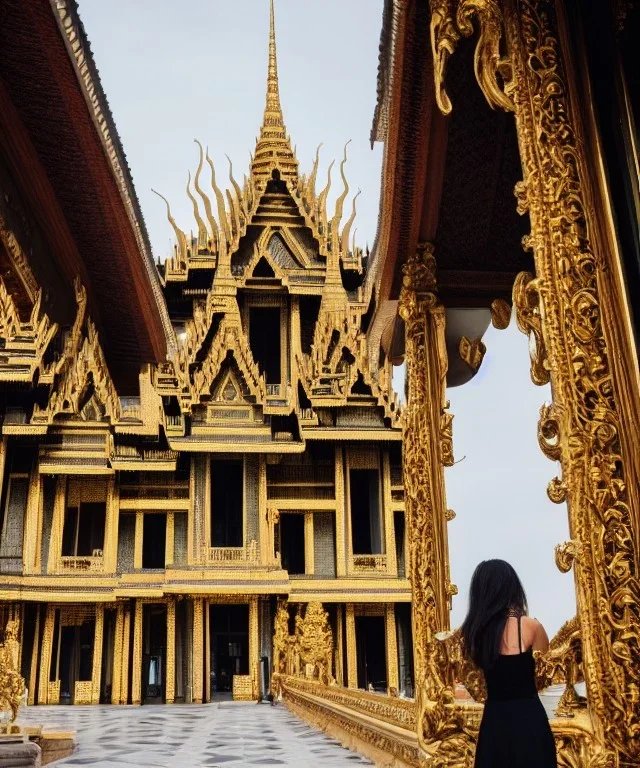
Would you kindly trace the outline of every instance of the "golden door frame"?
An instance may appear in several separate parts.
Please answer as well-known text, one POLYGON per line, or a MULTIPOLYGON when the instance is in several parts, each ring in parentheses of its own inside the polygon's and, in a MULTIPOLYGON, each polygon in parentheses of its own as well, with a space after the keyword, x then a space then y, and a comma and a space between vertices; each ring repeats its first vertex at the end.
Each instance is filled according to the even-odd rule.
MULTIPOLYGON (((542 408, 537 435, 544 454, 561 463, 562 476, 551 481, 547 491, 553 502, 567 502, 571 540, 556 548, 556 564, 564 573, 573 567, 578 616, 559 633, 556 645, 563 648, 558 666, 565 672, 575 663, 576 637, 589 701, 573 718, 553 721, 560 767, 625 768, 640 761, 640 600, 638 431, 640 400, 637 360, 611 217, 597 209, 595 191, 602 180, 593 178, 586 147, 588 129, 580 112, 562 0, 430 0, 435 85, 438 104, 446 115, 452 108, 445 89, 445 67, 460 38, 479 30, 475 62, 477 81, 492 107, 514 111, 524 179, 516 187, 519 213, 529 212, 532 232, 524 244, 533 251, 536 275, 520 274, 513 289, 518 326, 536 342, 531 371, 534 384, 551 383, 553 403, 542 408)), ((424 243, 406 262, 399 308, 406 325, 406 351, 409 400, 405 417, 405 476, 410 552, 419 743, 435 767, 466 768, 472 764, 479 719, 478 706, 456 703, 453 687, 457 676, 482 698, 477 673, 462 662, 458 649, 436 639, 437 632, 448 628, 449 599, 456 589, 449 582, 446 523, 452 514, 445 509, 443 468, 451 459, 451 416, 447 413, 443 387, 447 364, 444 342, 444 312, 436 293, 434 248, 424 243)), ((558 668, 539 659, 540 681, 558 682, 558 668)))

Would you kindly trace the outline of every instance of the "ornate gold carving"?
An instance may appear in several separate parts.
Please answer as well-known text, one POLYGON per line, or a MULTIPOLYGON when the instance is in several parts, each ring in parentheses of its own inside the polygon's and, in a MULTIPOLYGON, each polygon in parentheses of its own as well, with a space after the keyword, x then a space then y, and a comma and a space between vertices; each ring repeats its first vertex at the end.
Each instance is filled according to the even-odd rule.
POLYGON ((547 380, 550 372, 559 445, 557 453, 562 463, 573 541, 559 551, 558 563, 564 570, 573 560, 589 707, 594 726, 595 741, 589 749, 589 760, 637 761, 640 757, 640 593, 637 544, 629 501, 625 463, 622 453, 620 412, 611 365, 617 349, 602 318, 607 312, 600 283, 607 280, 603 259, 592 251, 583 170, 586 162, 567 88, 562 48, 558 36, 554 4, 546 0, 515 0, 507 5, 507 38, 515 74, 509 89, 514 101, 524 176, 524 189, 532 226, 531 238, 537 277, 533 285, 529 276, 519 279, 520 297, 516 299, 525 331, 536 335, 537 361, 549 360, 548 365, 534 367, 534 379, 547 380))
POLYGON ((475 374, 479 369, 486 353, 486 347, 481 338, 470 340, 466 336, 462 336, 459 341, 458 352, 460 357, 469 367, 475 374))
POLYGON ((531 378, 536 385, 543 385, 549 383, 549 367, 544 339, 542 331, 542 321, 540 313, 540 296, 539 292, 540 284, 530 273, 520 273, 515 280, 513 291, 513 299, 516 310, 516 321, 519 329, 528 336, 531 365, 531 378))
POLYGON ((510 324, 512 309, 510 304, 503 299, 495 299, 491 304, 491 320, 493 327, 499 330, 505 330, 510 324))
POLYGON ((34 407, 33 422, 52 422, 57 416, 67 416, 98 422, 107 416, 113 422, 118 421, 120 407, 118 395, 111 379, 95 327, 90 318, 86 318, 86 289, 76 280, 75 291, 78 308, 74 325, 68 336, 60 360, 45 373, 53 382, 47 406, 42 410, 36 403, 34 407))
POLYGON ((576 711, 587 703, 579 698, 574 685, 583 680, 582 667, 582 644, 579 621, 577 616, 564 624, 551 641, 548 651, 544 654, 536 651, 536 683, 539 690, 564 682, 566 686, 557 707, 555 715, 565 717, 574 717, 576 711))
POLYGON ((11 711, 10 722, 15 721, 19 707, 25 692, 25 682, 18 670, 19 646, 19 633, 20 627, 18 619, 8 620, 4 630, 4 640, 0 647, 0 711, 11 711))
POLYGON ((474 32, 474 18, 479 30, 478 40, 475 51, 474 66, 476 78, 489 104, 494 108, 501 108, 507 111, 513 111, 513 103, 503 88, 501 82, 510 79, 510 63, 501 54, 500 49, 504 25, 501 4, 498 0, 430 0, 431 16, 431 41, 433 57, 436 100, 441 111, 446 115, 452 111, 452 105, 445 88, 445 76, 448 59, 453 54, 461 36, 470 37, 474 32))
POLYGON ((0 338, 4 342, 3 351, 3 360, 0 364, 0 379, 8 381, 25 381, 32 382, 36 370, 41 367, 44 354, 57 331, 57 325, 50 322, 46 314, 41 312, 41 303, 42 293, 39 288, 35 293, 35 298, 29 321, 22 322, 12 297, 7 291, 4 282, 0 276, 0 338))

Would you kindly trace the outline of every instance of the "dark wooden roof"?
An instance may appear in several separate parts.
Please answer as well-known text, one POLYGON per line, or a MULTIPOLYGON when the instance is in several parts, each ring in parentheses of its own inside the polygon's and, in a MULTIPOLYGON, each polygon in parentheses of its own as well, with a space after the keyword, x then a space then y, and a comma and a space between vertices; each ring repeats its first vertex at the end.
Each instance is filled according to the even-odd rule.
POLYGON ((4 0, 0 6, 0 128, 3 138, 2 150, 25 199, 44 233, 60 269, 70 284, 77 275, 87 285, 90 312, 97 324, 113 378, 126 387, 137 379, 140 362, 164 361, 172 334, 143 221, 126 161, 73 0, 4 0))
POLYGON ((521 240, 528 230, 528 219, 517 215, 514 185, 522 176, 513 114, 491 110, 476 82, 472 63, 476 39, 462 40, 449 61, 446 82, 454 112, 446 119, 439 111, 435 98, 428 12, 418 0, 388 0, 394 8, 385 7, 381 40, 378 102, 374 122, 374 136, 384 139, 383 173, 378 232, 368 281, 382 315, 385 302, 397 299, 401 285, 401 265, 421 240, 434 242, 441 299, 447 307, 488 307, 494 298, 509 298, 516 273, 533 267, 531 255, 523 251, 521 240))

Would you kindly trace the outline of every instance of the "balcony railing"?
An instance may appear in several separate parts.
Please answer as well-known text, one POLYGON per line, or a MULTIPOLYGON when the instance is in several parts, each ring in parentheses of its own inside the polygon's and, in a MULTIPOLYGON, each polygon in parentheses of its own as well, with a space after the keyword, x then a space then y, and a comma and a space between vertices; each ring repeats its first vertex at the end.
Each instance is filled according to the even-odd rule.
POLYGON ((246 547, 209 547, 204 549, 204 558, 206 565, 240 566, 245 565, 254 564, 258 562, 258 546, 256 541, 252 540, 246 547))
POLYGON ((95 572, 103 570, 103 554, 101 550, 94 550, 93 556, 61 556, 61 568, 63 571, 78 572, 95 572))
POLYGON ((357 554, 352 556, 353 571, 357 573, 378 572, 385 572, 387 569, 387 554, 357 554))
POLYGON ((276 384, 269 384, 269 382, 266 386, 266 393, 268 397, 280 397, 282 392, 282 385, 278 383, 276 384))

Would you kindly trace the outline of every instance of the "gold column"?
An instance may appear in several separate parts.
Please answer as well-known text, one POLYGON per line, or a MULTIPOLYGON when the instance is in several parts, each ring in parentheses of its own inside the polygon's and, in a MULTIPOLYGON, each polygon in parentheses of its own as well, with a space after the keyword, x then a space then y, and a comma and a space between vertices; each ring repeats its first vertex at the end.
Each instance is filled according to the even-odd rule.
POLYGON ((46 605, 46 616, 41 649, 41 653, 38 696, 38 704, 48 704, 48 690, 50 671, 53 642, 53 634, 55 626, 55 608, 51 605, 46 605))
POLYGON ((167 602, 167 649, 166 672, 166 682, 165 699, 167 704, 174 704, 175 696, 175 641, 176 619, 176 605, 174 597, 170 597, 167 602))
POLYGON ((387 571, 389 575, 397 577, 397 563, 394 518, 394 514, 392 508, 391 483, 390 457, 388 450, 382 450, 382 492, 383 514, 385 537, 385 549, 387 561, 387 571))
POLYGON ((267 499, 267 486, 266 455, 260 455, 258 459, 258 508, 259 530, 259 543, 260 561, 264 564, 271 564, 274 556, 274 551, 273 540, 271 536, 268 518, 267 499))
POLYGON ((513 288, 519 327, 536 340, 531 372, 537 384, 550 380, 554 404, 542 409, 538 430, 539 442, 546 455, 561 462, 562 476, 551 481, 548 492, 553 501, 567 501, 571 540, 556 549, 556 563, 564 573, 573 566, 582 643, 583 668, 596 747, 588 759, 589 764, 635 765, 640 761, 639 717, 640 687, 640 605, 638 403, 636 352, 625 311, 626 300, 618 282, 620 269, 613 250, 602 235, 607 226, 602 199, 594 192, 591 176, 601 164, 602 157, 589 157, 580 99, 570 45, 562 5, 540 0, 506 0, 506 43, 513 71, 508 94, 513 98, 524 180, 517 188, 520 212, 529 212, 535 275, 521 275, 513 288))
POLYGON ((104 554, 104 572, 112 574, 117 572, 118 542, 119 516, 120 512, 119 507, 119 488, 114 477, 108 478, 107 489, 106 520, 104 554))
POLYGON ((187 524, 187 564, 191 565, 195 563, 194 540, 195 518, 196 473, 196 457, 192 456, 190 463, 189 490, 189 500, 187 524))
POLYGON ((57 480, 51 533, 48 554, 47 571, 49 574, 56 573, 59 569, 59 565, 61 554, 63 532, 66 498, 66 493, 67 477, 60 475, 57 480))
POLYGON ((398 653, 396 629, 395 608, 394 604, 387 604, 385 608, 386 649, 387 673, 387 683, 389 689, 394 688, 398 693, 399 687, 399 678, 398 653))
POLYGON ((436 632, 449 628, 450 600, 456 589, 450 583, 447 565, 448 559, 447 515, 444 482, 444 467, 453 464, 451 425, 452 417, 447 412, 448 404, 445 399, 445 383, 447 368, 444 309, 435 296, 435 262, 432 243, 423 243, 409 258, 403 268, 404 277, 399 306, 400 315, 405 322, 408 401, 405 416, 403 471, 405 488, 405 515, 409 542, 408 573, 412 588, 412 618, 416 690, 423 691, 426 672, 426 652, 428 643, 436 632))
POLYGON ((42 496, 41 487, 42 481, 36 465, 31 470, 26 510, 24 519, 23 540, 23 569, 25 574, 39 573, 40 569, 40 555, 42 518, 41 520, 42 496))
POLYGON ((259 693, 259 636, 258 613, 258 596, 251 596, 249 600, 249 671, 252 677, 252 684, 253 698, 257 700, 259 693))
POLYGON ((143 603, 141 599, 135 599, 135 611, 133 643, 132 675, 131 696, 132 704, 137 705, 141 704, 142 663, 143 617, 143 603))
POLYGON ((201 501, 200 508, 202 511, 202 520, 198 523, 203 532, 203 537, 202 542, 205 547, 212 547, 212 541, 211 523, 212 515, 212 483, 211 458, 208 454, 203 460, 204 464, 204 497, 201 501))
POLYGON ((114 637, 113 660, 111 699, 111 704, 116 705, 121 703, 121 681, 122 673, 123 651, 124 610, 124 605, 120 602, 116 608, 116 619, 114 637))
POLYGON ((338 578, 346 576, 346 560, 345 539, 346 535, 345 526, 345 515, 346 511, 345 494, 344 459, 344 455, 342 446, 336 444, 335 451, 335 487, 336 509, 335 525, 336 535, 336 575, 338 578))
POLYGON ((344 665, 344 651, 343 612, 343 605, 337 605, 336 612, 336 640, 335 663, 335 676, 337 684, 340 686, 344 686, 344 677, 343 673, 344 665))
POLYGON ((129 698, 129 667, 131 627, 131 614, 130 605, 125 605, 124 610, 122 648, 121 680, 120 687, 120 703, 127 705, 129 698))
POLYGON ((102 664, 104 624, 104 605, 98 603, 96 607, 92 671, 92 704, 100 704, 100 697, 102 664))
MULTIPOLYGON (((37 671, 38 656, 39 650, 40 624, 42 605, 37 605, 33 647, 32 650, 28 688, 28 705, 34 705, 36 701, 37 671)), ((1 472, 0 474, 0 483, 1 481, 1 472)))
POLYGON ((211 679, 210 675, 211 671, 211 653, 210 618, 209 599, 204 599, 204 639, 205 637, 204 648, 205 661, 204 668, 204 701, 209 704, 211 700, 211 679))
POLYGON ((168 512, 166 519, 166 531, 165 554, 165 566, 173 565, 174 561, 175 530, 175 512, 168 512))
POLYGON ((356 633, 354 608, 354 604, 348 603, 345 607, 346 641, 347 653, 347 684, 349 688, 358 688, 357 663, 357 656, 356 633))
POLYGON ((314 531, 313 512, 304 512, 304 543, 305 565, 305 574, 313 575, 315 571, 314 531))
POLYGON ((193 600, 193 702, 201 705, 203 698, 203 671, 204 661, 203 657, 204 653, 203 644, 203 598, 195 597, 193 600))
POLYGON ((142 569, 143 553, 143 542, 144 520, 144 513, 140 511, 137 511, 135 521, 134 552, 134 569, 142 569))

